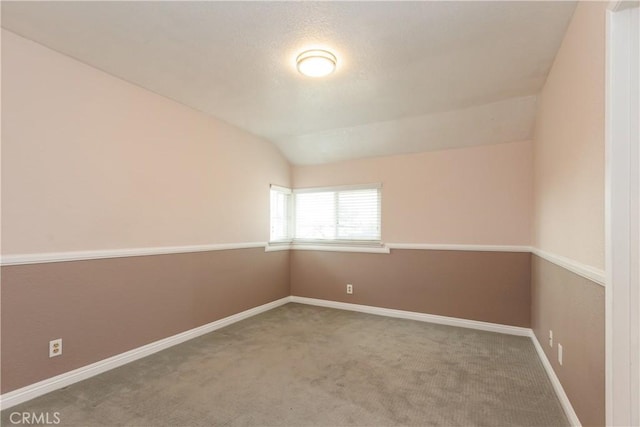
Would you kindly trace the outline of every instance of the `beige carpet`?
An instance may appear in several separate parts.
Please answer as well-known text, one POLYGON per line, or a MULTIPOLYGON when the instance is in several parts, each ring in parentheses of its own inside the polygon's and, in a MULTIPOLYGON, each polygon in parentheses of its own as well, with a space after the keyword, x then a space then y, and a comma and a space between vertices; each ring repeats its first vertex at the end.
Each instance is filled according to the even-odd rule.
POLYGON ((58 412, 61 426, 406 426, 564 426, 568 423, 529 338, 499 334, 289 303, 284 306, 2 412, 2 426, 9 426, 11 412, 58 412))

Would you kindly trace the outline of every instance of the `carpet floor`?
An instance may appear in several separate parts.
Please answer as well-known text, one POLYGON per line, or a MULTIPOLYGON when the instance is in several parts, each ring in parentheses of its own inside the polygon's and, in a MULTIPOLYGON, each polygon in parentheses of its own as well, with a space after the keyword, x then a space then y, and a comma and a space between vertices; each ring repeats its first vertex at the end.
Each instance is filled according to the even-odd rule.
POLYGON ((569 425, 533 345, 529 338, 296 304, 283 306, 6 410, 1 414, 2 426, 11 426, 10 414, 14 412, 49 413, 59 412, 60 426, 505 426, 564 426, 569 425))

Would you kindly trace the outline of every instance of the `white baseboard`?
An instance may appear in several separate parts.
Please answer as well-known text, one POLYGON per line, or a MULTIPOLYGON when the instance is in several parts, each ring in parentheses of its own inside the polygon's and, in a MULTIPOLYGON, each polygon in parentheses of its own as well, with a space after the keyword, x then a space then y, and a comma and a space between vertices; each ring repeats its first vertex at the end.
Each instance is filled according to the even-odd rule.
POLYGON ((430 314, 370 306, 303 297, 291 296, 291 302, 361 312, 371 314, 426 322, 467 328, 521 336, 530 336, 531 329, 527 328, 477 321, 430 314))
POLYGON ((530 337, 540 358, 563 408, 572 426, 582 426, 562 386, 535 335, 531 329, 506 325, 400 310, 295 296, 289 296, 236 314, 129 351, 59 375, 2 395, 0 397, 0 409, 6 409, 48 393, 81 381, 181 343, 291 302, 378 315, 467 328, 513 335, 530 337))
POLYGON ((544 367, 566 415, 571 425, 575 427, 581 427, 581 423, 570 402, 569 399, 564 390, 559 379, 555 373, 551 364, 533 331, 534 330, 530 330, 530 337, 535 347, 539 357, 544 367))
POLYGON ((27 386, 4 394, 0 396, 0 409, 3 410, 53 391, 70 385, 150 355, 181 343, 275 308, 290 302, 290 296, 244 311, 210 323, 134 349, 94 363, 27 386))
POLYGON ((360 312, 377 315, 414 320, 487 331, 529 337, 532 341, 564 411, 571 425, 575 427, 581 427, 581 424, 561 384, 534 333, 532 329, 450 317, 370 306, 295 296, 291 296, 291 302, 360 312))

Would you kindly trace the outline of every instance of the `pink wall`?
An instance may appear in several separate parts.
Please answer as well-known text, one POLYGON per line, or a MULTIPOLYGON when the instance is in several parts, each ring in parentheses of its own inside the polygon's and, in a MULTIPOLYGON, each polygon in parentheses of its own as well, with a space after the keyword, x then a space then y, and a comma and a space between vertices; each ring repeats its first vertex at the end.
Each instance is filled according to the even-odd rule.
MULTIPOLYGON (((290 165, 272 144, 206 115, 118 79, 6 31, 2 31, 2 254, 16 254, 257 241, 269 240, 269 184, 290 185, 290 165)), ((289 255, 256 248, 235 250, 9 266, 2 266, 2 392, 6 392, 289 295, 289 255), (64 339, 64 354, 61 358, 48 359, 47 342, 57 337, 64 339)))
POLYGON ((534 140, 534 215, 533 244, 540 249, 566 257, 597 268, 603 268, 604 264, 604 83, 605 61, 605 18, 606 2, 579 2, 538 101, 538 107, 534 140))
POLYGON ((259 241, 267 241, 269 236, 269 184, 290 185, 290 165, 272 144, 197 111, 123 81, 4 30, 2 34, 2 249, 4 254, 12 254, 259 241))
POLYGON ((531 173, 531 143, 527 141, 470 148, 358 160, 322 165, 293 167, 293 183, 296 188, 381 182, 383 186, 382 207, 382 237, 385 242, 400 243, 414 243, 524 245, 530 244, 532 190, 531 173))

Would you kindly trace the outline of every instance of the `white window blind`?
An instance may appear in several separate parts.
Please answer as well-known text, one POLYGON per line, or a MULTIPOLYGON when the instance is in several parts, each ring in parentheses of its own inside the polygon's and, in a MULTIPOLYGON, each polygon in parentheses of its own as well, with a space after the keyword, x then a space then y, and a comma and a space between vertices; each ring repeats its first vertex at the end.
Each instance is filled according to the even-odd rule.
POLYGON ((295 216, 296 220, 295 229, 295 237, 306 239, 335 239, 337 235, 336 230, 336 220, 337 216, 336 207, 337 206, 334 192, 315 192, 311 193, 303 193, 295 194, 295 216))
POLYGON ((379 241, 381 237, 380 220, 381 193, 379 185, 374 186, 343 187, 332 189, 318 189, 294 190, 295 220, 295 227, 294 240, 318 240, 322 241, 339 240, 362 241, 379 241))
POLYGON ((270 195, 270 241, 283 241, 291 239, 290 227, 291 219, 291 190, 281 187, 271 186, 270 195))

